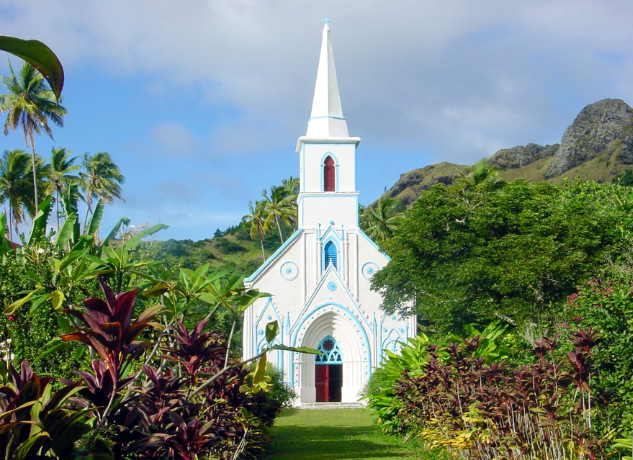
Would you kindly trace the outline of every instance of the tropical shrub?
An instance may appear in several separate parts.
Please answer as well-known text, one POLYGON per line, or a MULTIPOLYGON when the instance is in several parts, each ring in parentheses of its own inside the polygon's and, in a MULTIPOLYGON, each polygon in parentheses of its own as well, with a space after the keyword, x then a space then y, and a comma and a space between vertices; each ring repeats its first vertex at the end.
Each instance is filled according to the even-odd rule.
MULTIPOLYGON (((71 383, 51 394, 50 382, 52 377, 41 377, 35 374, 27 361, 23 361, 19 371, 9 364, 10 381, 0 387, 0 452, 4 458, 74 458, 79 452, 75 449, 76 444, 91 429, 87 419, 91 408, 68 408, 69 399, 79 391, 79 383, 71 383)), ((104 445, 100 442, 95 444, 85 453, 97 455, 104 445)))
POLYGON ((596 390, 596 397, 604 400, 608 405, 608 423, 613 425, 622 436, 628 435, 633 427, 633 366, 633 286, 630 276, 621 275, 606 280, 596 279, 580 287, 577 293, 570 295, 567 303, 571 321, 577 323, 584 328, 592 328, 600 335, 601 340, 595 347, 593 360, 595 368, 599 371, 593 379, 592 385, 596 390))
MULTIPOLYGON (((77 347, 67 347, 54 353, 49 353, 52 343, 58 336, 60 329, 59 316, 50 302, 29 303, 29 308, 19 308, 0 316, 0 336, 3 337, 0 354, 0 375, 6 375, 9 360, 18 363, 26 359, 32 363, 37 362, 37 368, 40 374, 48 374, 60 377, 71 377, 73 369, 78 367, 78 362, 82 359, 76 354, 77 347), (10 356, 10 360, 5 359, 10 356)), ((12 304, 34 289, 35 285, 33 278, 51 276, 48 265, 24 258, 18 258, 12 253, 0 258, 0 309, 5 310, 12 304)))
MULTIPOLYGON (((206 456, 217 458, 236 458, 241 454, 261 449, 263 429, 277 413, 277 406, 261 407, 262 395, 271 384, 263 380, 266 350, 256 357, 261 361, 253 372, 229 355, 228 342, 222 335, 205 330, 210 318, 204 318, 191 328, 176 320, 162 327, 155 320, 164 313, 165 306, 154 305, 144 308, 135 316, 136 289, 116 295, 101 278, 99 282, 105 299, 91 298, 83 301, 83 308, 65 309, 72 331, 61 336, 62 341, 86 344, 94 356, 89 367, 75 372, 80 381, 60 380, 61 389, 54 391, 49 387, 53 377, 40 377, 33 373, 27 361, 22 361, 20 373, 9 367, 13 383, 0 386, 0 440, 7 458, 17 452, 24 457, 73 458, 97 455, 101 458, 175 458, 190 459, 206 456)), ((278 325, 270 324, 265 337, 272 342, 278 331, 278 325)), ((241 291, 246 297, 241 303, 247 306, 254 294, 241 291)), ((234 299, 239 306, 239 289, 232 285, 234 299)), ((279 387, 278 400, 283 398, 279 387)))
POLYGON ((441 346, 429 343, 419 359, 420 367, 402 368, 402 374, 388 390, 383 389, 376 400, 369 394, 370 407, 378 406, 379 414, 388 416, 387 428, 409 436, 419 436, 433 445, 442 446, 466 458, 603 458, 609 437, 593 429, 593 422, 602 415, 603 409, 593 397, 591 384, 594 374, 592 349, 599 341, 595 332, 579 330, 572 334, 572 350, 560 347, 556 338, 544 339, 536 343, 533 352, 536 358, 532 363, 518 367, 505 364, 501 357, 486 353, 487 344, 479 335, 441 346), (392 393, 393 407, 389 408, 386 390, 392 393))
MULTIPOLYGON (((368 405, 375 413, 384 430, 391 433, 400 433, 398 417, 403 401, 395 396, 394 391, 395 384, 401 379, 405 372, 414 377, 422 375, 429 358, 428 347, 432 346, 443 348, 448 346, 450 338, 438 337, 431 338, 425 334, 421 333, 416 338, 409 338, 407 343, 402 346, 400 352, 396 353, 386 350, 381 364, 372 374, 364 391, 364 398, 368 400, 368 405)), ((516 343, 515 337, 507 332, 507 327, 502 325, 498 321, 492 323, 480 331, 473 325, 467 325, 465 331, 468 335, 481 337, 481 342, 476 351, 477 357, 481 357, 487 361, 505 359, 511 354, 510 347, 514 347, 516 343)), ((459 341, 459 337, 453 335, 452 339, 459 341)))
MULTIPOLYGON (((265 391, 257 391, 253 393, 254 404, 251 413, 263 422, 264 426, 271 426, 283 408, 288 407, 291 402, 296 396, 294 390, 283 381, 283 372, 268 364, 266 367, 264 381, 267 385, 265 391)), ((252 371, 256 370, 253 366, 252 371)))

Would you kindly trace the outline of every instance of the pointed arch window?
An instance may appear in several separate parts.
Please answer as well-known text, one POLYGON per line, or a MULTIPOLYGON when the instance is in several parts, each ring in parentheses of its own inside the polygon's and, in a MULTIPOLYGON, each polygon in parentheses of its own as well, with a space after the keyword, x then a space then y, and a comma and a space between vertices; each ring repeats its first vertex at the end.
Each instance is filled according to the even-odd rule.
POLYGON ((331 265, 333 265, 335 269, 338 269, 338 251, 337 247, 335 243, 330 241, 324 246, 324 268, 327 269, 331 265))
POLYGON ((334 160, 331 156, 327 156, 324 162, 323 171, 323 177, 324 191, 336 191, 336 179, 335 164, 334 160))
POLYGON ((316 355, 315 360, 316 363, 329 364, 342 364, 343 359, 341 350, 337 341, 331 336, 327 335, 322 339, 317 348, 321 352, 324 354, 320 355, 316 355))

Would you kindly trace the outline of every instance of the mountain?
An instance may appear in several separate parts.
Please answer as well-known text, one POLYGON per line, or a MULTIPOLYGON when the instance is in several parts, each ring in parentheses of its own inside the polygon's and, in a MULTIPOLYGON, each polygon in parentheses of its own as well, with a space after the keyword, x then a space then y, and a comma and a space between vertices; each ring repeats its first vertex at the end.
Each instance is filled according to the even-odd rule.
MULTIPOLYGON (((592 180, 599 182, 610 182, 617 176, 632 168, 633 162, 633 109, 620 99, 605 99, 584 107, 572 124, 565 130, 560 144, 546 145, 531 144, 499 150, 488 159, 489 164, 498 168, 502 179, 508 181, 518 178, 523 178, 533 181, 546 181, 557 182, 564 178, 592 180)), ((415 200, 421 191, 439 183, 449 184, 462 175, 471 172, 472 166, 444 162, 410 171, 402 175, 392 188, 386 192, 386 196, 395 198, 408 204, 415 200)))

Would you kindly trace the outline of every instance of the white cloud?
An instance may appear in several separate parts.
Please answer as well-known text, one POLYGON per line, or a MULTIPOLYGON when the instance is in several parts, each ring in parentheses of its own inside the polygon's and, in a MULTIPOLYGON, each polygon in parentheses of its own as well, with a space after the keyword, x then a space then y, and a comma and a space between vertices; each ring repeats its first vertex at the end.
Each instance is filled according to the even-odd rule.
POLYGON ((153 129, 151 135, 160 152, 171 157, 185 157, 190 156, 200 149, 200 143, 196 136, 180 123, 176 122, 165 122, 153 129))
MULTIPOLYGON (((73 76, 96 72, 120 83, 133 80, 143 103, 154 102, 147 110, 168 109, 119 142, 129 157, 153 158, 158 152, 161 161, 138 172, 159 182, 173 180, 173 199, 191 195, 192 189, 209 203, 254 192, 299 169, 293 152, 296 138, 305 132, 316 72, 322 17, 329 16, 343 107, 352 135, 363 137, 361 160, 389 164, 390 178, 432 160, 469 163, 499 149, 533 142, 542 144, 557 142, 583 106, 605 97, 618 97, 633 104, 633 41, 629 39, 633 17, 633 3, 616 0, 533 0, 526 2, 454 0, 347 0, 298 1, 294 0, 191 0, 185 3, 171 0, 45 1, 4 0, 0 8, 2 33, 44 40, 58 53, 67 70, 67 87, 74 87, 73 76), (191 105, 169 110, 181 98, 191 105), (215 177, 193 177, 211 170, 215 177), (194 184, 208 188, 203 194, 194 184)), ((136 198, 149 206, 164 206, 170 197, 151 185, 136 189, 132 171, 124 171, 136 198), (163 197, 153 201, 148 190, 163 197)), ((122 105, 130 95, 108 94, 108 88, 97 88, 106 97, 119 96, 122 105)), ((121 109, 119 119, 129 113, 121 109)))

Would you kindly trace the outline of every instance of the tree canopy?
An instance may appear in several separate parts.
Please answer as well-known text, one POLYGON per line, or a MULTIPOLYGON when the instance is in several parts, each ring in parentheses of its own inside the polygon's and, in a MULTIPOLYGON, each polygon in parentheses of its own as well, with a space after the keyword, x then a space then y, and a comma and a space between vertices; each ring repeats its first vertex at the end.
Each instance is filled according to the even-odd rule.
POLYGON ((438 185, 423 193, 408 211, 391 239, 385 243, 385 249, 392 259, 388 265, 373 278, 373 287, 384 293, 384 309, 389 312, 418 313, 421 323, 442 331, 459 330, 465 323, 486 322, 499 316, 512 323, 538 322, 555 317, 556 312, 552 305, 573 292, 576 286, 615 258, 620 253, 623 231, 630 226, 628 189, 614 185, 600 185, 593 183, 564 183, 556 185, 518 180, 508 183, 465 178, 450 186, 438 185))

